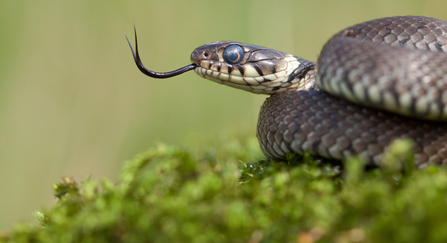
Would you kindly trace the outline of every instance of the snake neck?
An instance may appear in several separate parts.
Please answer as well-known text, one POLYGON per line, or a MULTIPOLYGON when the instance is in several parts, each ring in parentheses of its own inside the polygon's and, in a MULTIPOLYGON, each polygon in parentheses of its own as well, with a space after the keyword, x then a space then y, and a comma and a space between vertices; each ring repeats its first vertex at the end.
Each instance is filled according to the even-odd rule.
MULTIPOLYGON (((287 80, 281 82, 281 85, 278 87, 284 87, 288 89, 285 91, 313 90, 318 90, 315 80, 316 70, 316 64, 313 62, 294 56, 299 64, 299 65, 290 75, 287 80)), ((277 93, 284 92, 284 90, 280 91, 279 92, 279 88, 277 93)))
MULTIPOLYGON (((319 90, 316 84, 316 63, 303 59, 296 57, 297 59, 301 64, 294 72, 289 78, 289 79, 293 78, 294 80, 289 83, 293 83, 295 82, 299 84, 295 89, 290 89, 295 91, 302 90, 319 90), (295 72, 299 74, 295 76, 294 77, 295 72)), ((290 86, 293 87, 293 85, 290 86)))

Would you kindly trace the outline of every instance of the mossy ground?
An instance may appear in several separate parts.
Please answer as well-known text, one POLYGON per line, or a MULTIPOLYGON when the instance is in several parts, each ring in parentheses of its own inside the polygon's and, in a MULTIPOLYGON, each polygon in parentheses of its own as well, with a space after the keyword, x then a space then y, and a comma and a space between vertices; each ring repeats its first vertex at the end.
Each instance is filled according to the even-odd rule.
POLYGON ((382 168, 365 170, 359 160, 353 159, 345 162, 342 169, 338 166, 327 165, 308 156, 298 159, 292 155, 286 163, 264 161, 245 163, 255 154, 256 140, 242 141, 234 140, 219 148, 192 152, 175 146, 159 145, 125 163, 120 176, 120 180, 116 185, 103 178, 98 184, 92 177, 80 183, 67 178, 53 187, 59 200, 56 205, 35 213, 41 225, 29 224, 17 224, 11 232, 0 235, 0 242, 226 242, 341 242, 447 242, 447 170, 443 167, 429 166, 421 170, 415 170, 410 166, 401 167, 402 160, 405 165, 411 165, 411 156, 405 143, 396 145, 387 156, 387 164, 382 168))

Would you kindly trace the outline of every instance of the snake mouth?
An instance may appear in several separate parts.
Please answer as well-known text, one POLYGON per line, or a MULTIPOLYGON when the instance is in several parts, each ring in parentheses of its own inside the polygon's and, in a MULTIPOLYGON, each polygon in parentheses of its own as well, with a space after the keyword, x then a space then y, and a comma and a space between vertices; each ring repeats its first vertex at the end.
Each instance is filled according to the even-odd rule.
POLYGON ((190 64, 186 66, 173 71, 167 72, 157 72, 147 69, 143 64, 140 58, 138 49, 137 36, 136 29, 134 26, 135 40, 135 51, 134 51, 126 34, 124 33, 131 50, 133 55, 134 60, 139 70, 146 75, 154 78, 158 78, 160 79, 164 78, 168 78, 179 75, 188 71, 196 69, 198 66, 194 63, 190 64))

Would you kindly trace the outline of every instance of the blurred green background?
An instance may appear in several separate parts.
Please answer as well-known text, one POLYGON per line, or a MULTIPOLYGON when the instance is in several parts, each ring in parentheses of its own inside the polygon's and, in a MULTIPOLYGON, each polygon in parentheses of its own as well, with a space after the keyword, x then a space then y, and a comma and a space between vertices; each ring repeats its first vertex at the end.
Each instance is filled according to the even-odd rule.
POLYGON ((374 18, 398 15, 424 15, 447 20, 447 1, 435 0, 372 0, 368 1, 334 0, 222 1, 104 1, 1 1, 0 6, 0 64, 0 231, 9 230, 15 222, 34 222, 32 211, 55 203, 51 187, 62 176, 69 176, 77 180, 106 177, 115 180, 122 162, 145 150, 159 141, 191 148, 203 145, 203 141, 211 141, 226 133, 248 134, 254 137, 258 110, 266 96, 252 94, 219 85, 200 78, 192 72, 167 80, 155 80, 141 74, 135 66, 122 30, 126 31, 133 44, 133 24, 137 27, 141 54, 144 64, 155 71, 169 71, 188 64, 191 51, 198 46, 215 40, 232 40, 265 46, 315 61, 322 46, 334 33, 345 27, 374 18))

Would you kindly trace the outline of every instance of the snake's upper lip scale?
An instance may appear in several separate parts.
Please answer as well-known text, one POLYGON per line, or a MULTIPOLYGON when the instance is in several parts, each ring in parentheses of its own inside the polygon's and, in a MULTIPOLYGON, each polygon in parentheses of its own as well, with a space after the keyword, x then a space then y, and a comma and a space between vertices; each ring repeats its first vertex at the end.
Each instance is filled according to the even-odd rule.
POLYGON ((135 48, 136 52, 135 53, 126 34, 124 33, 131 50, 136 64, 140 71, 146 75, 155 78, 167 78, 175 76, 194 69, 198 67, 195 63, 190 64, 186 66, 173 71, 167 72, 155 72, 148 69, 143 65, 139 55, 138 48, 137 39, 137 35, 135 26, 134 25, 135 39, 135 48))

